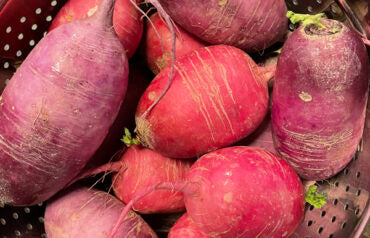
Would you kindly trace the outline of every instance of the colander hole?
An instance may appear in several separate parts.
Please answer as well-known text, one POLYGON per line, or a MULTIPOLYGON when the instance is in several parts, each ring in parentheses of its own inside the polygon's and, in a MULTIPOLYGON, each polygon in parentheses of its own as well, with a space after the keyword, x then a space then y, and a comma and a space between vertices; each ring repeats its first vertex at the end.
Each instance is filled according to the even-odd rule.
POLYGON ((292 1, 295 6, 297 6, 299 4, 298 1, 299 0, 294 0, 292 1))
POLYGON ((360 172, 358 170, 356 173, 356 178, 359 178, 360 176, 360 172))
POLYGON ((361 192, 361 190, 359 188, 356 192, 356 196, 360 196, 361 192))
POLYGON ((24 207, 24 212, 28 214, 29 212, 30 214, 30 208, 26 207, 25 209, 24 207))
POLYGON ((357 216, 359 214, 360 210, 361 209, 357 208, 355 210, 355 215, 357 216))
POLYGON ((32 30, 36 30, 38 28, 37 24, 33 24, 31 27, 32 30))
POLYGON ((332 223, 334 223, 336 219, 336 216, 333 216, 331 220, 332 223))
POLYGON ((344 210, 348 210, 349 206, 349 204, 345 204, 344 206, 344 210))
POLYGON ((4 47, 4 51, 8 51, 10 48, 9 44, 6 44, 4 47))
POLYGON ((40 223, 44 223, 44 218, 43 217, 39 217, 38 219, 40 223))
POLYGON ((13 213, 12 216, 14 219, 18 219, 19 217, 20 216, 16 213, 13 213))
POLYGON ((16 52, 16 56, 19 57, 22 55, 22 51, 20 50, 19 50, 16 52))
POLYGON ((43 203, 40 203, 36 205, 40 206, 39 207, 43 206, 43 203))
POLYGON ((348 185, 345 187, 345 191, 348 192, 350 188, 350 186, 348 185))
POLYGON ((333 205, 337 205, 338 201, 338 199, 334 199, 333 204, 333 205))
POLYGON ((338 187, 339 185, 339 181, 336 181, 334 184, 335 187, 338 187))
POLYGON ((44 232, 42 235, 41 233, 41 238, 47 238, 47 236, 44 232))
POLYGON ((19 230, 15 230, 14 233, 16 236, 21 236, 21 232, 19 230))
POLYGON ((35 41, 34 40, 30 40, 29 44, 30 46, 34 46, 35 45, 35 41))
POLYGON ((1 217, 0 222, 2 225, 6 225, 6 221, 3 217, 2 219, 1 217))
POLYGON ((327 237, 329 238, 333 238, 334 236, 335 235, 331 234, 327 237))
POLYGON ((8 26, 6 29, 6 33, 10 33, 12 30, 11 26, 8 26))
POLYGON ((316 0, 317 3, 320 4, 322 3, 322 0, 316 0))
POLYGON ((51 6, 56 6, 57 5, 57 1, 55 0, 51 2, 51 6))
POLYGON ((18 39, 21 40, 25 37, 24 36, 21 32, 18 36, 18 39))
POLYGON ((10 79, 6 79, 5 81, 5 85, 7 85, 10 81, 10 79))
POLYGON ((32 224, 27 224, 27 226, 26 226, 28 230, 32 230, 33 228, 32 224))
POLYGON ((37 8, 35 12, 37 14, 41 14, 42 11, 41 8, 37 8))
POLYGON ((342 222, 341 229, 344 229, 346 225, 345 221, 343 224, 342 222))
POLYGON ((349 169, 347 168, 345 170, 344 168, 344 173, 346 176, 349 172, 349 169))
POLYGON ((47 31, 46 30, 43 34, 44 38, 47 34, 47 31))
POLYGON ((313 9, 312 6, 308 6, 307 8, 308 12, 312 12, 313 9))
POLYGON ((323 227, 321 227, 318 229, 318 233, 321 234, 323 230, 323 227))
POLYGON ((24 16, 20 18, 20 22, 22 23, 26 22, 26 17, 24 16))
POLYGON ((52 20, 52 15, 51 17, 50 15, 46 17, 46 21, 49 22, 52 20))
POLYGON ((326 211, 322 211, 321 216, 322 217, 324 217, 326 215, 326 211))
POLYGON ((313 220, 309 220, 307 223, 307 226, 311 226, 313 222, 311 221, 313 220))
POLYGON ((295 31, 295 25, 291 23, 289 25, 289 29, 293 31, 294 29, 295 31))
POLYGON ((9 62, 5 62, 3 66, 5 70, 6 69, 9 68, 10 64, 9 66, 9 62))

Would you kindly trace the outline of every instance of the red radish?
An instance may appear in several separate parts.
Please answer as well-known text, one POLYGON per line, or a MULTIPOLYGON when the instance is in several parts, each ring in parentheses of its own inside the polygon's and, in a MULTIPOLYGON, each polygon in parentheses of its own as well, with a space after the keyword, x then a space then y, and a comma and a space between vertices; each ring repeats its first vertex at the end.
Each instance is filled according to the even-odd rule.
MULTIPOLYGON (((113 177, 113 186, 116 196, 125 203, 127 203, 137 196, 144 188, 151 186, 160 182, 168 181, 173 182, 179 182, 184 180, 193 162, 191 161, 176 160, 165 157, 154 151, 138 146, 130 146, 119 161, 123 163, 123 169, 113 177)), ((157 213, 172 212, 184 210, 183 194, 176 191, 157 191, 144 198, 133 206, 133 209, 141 213, 157 213)))
POLYGON ((141 96, 145 89, 148 85, 153 76, 149 69, 147 69, 145 64, 138 62, 140 61, 135 61, 130 63, 129 73, 129 77, 127 89, 127 93, 117 117, 115 121, 111 127, 108 134, 99 148, 84 169, 84 170, 93 168, 103 164, 109 161, 122 146, 121 138, 124 134, 124 129, 125 127, 133 130, 135 127, 135 113, 138 102, 141 96))
POLYGON ((286 5, 284 0, 269 0, 265 1, 255 0, 215 0, 205 1, 195 0, 189 1, 179 0, 175 1, 171 0, 152 0, 149 2, 159 2, 163 6, 164 10, 158 9, 157 3, 156 6, 160 14, 167 13, 177 23, 190 33, 211 44, 222 44, 231 45, 245 50, 249 52, 261 50, 270 46, 285 35, 287 24, 287 20, 285 16, 287 11, 286 5))
POLYGON ((302 183, 293 169, 283 160, 277 156, 261 149, 250 147, 229 147, 206 154, 194 163, 189 172, 185 182, 165 182, 149 187, 127 204, 116 225, 110 234, 110 238, 114 237, 115 232, 120 226, 121 221, 132 205, 148 194, 158 189, 184 191, 186 209, 188 214, 203 234, 212 237, 228 238, 241 237, 289 237, 299 225, 304 213, 304 193, 302 183))
MULTIPOLYGON (((48 238, 77 238, 81 237, 106 238, 124 207, 124 204, 114 197, 102 191, 94 190, 82 187, 75 187, 60 194, 47 203, 45 214, 45 229, 48 238)), ((126 218, 117 233, 116 238, 157 238, 156 234, 142 218, 131 210, 129 214, 126 218)))
MULTIPOLYGON (((172 182, 180 182, 184 180, 193 162, 188 160, 176 160, 165 157, 154 151, 140 146, 132 145, 123 154, 119 161, 106 164, 80 175, 76 180, 105 171, 116 172, 116 174, 113 178, 113 188, 116 195, 119 199, 126 203, 134 198, 145 188, 161 182, 169 181, 172 182)), ((144 214, 157 213, 175 212, 184 210, 183 193, 175 191, 156 191, 134 205, 134 210, 144 214)))
MULTIPOLYGON (((150 20, 155 27, 154 29, 152 25, 148 24, 148 27, 146 28, 145 41, 145 57, 148 64, 153 73, 157 74, 165 67, 170 64, 171 60, 172 52, 172 36, 170 31, 164 22, 156 12, 150 18, 150 20), (161 40, 162 38, 163 48, 163 52, 161 46, 161 40), (159 34, 160 38, 158 36, 155 32, 156 29, 159 34)), ((189 34, 179 27, 178 30, 176 40, 176 57, 179 57, 188 53, 195 49, 203 47, 204 45, 203 43, 189 34)))
POLYGON ((71 179, 77 175, 102 143, 117 115, 126 92, 128 68, 127 58, 123 48, 112 27, 112 19, 114 0, 104 0, 95 14, 87 19, 75 21, 64 25, 46 35, 36 46, 28 56, 12 78, 0 98, 0 200, 11 205, 31 205, 45 201, 64 187, 71 179))
POLYGON ((167 84, 171 66, 167 67, 160 72, 151 83, 140 99, 136 114, 136 121, 138 136, 144 145, 170 158, 191 158, 234 143, 248 135, 256 129, 266 115, 268 104, 268 97, 267 82, 269 78, 265 73, 271 73, 269 68, 260 67, 244 52, 234 47, 221 45, 199 48, 176 61, 174 75, 171 86, 165 95, 148 114, 148 109, 163 91, 167 84))
MULTIPOLYGON (((128 58, 132 57, 138 47, 142 37, 143 29, 143 23, 140 18, 141 14, 137 10, 130 0, 117 0, 115 6, 114 10, 113 23, 115 31, 117 34, 127 53, 128 58)), ((59 12, 53 21, 48 31, 50 31, 66 23, 71 21, 88 17, 95 13, 98 7, 102 0, 68 0, 59 12)))
POLYGON ((312 24, 298 29, 290 36, 284 45, 278 63, 274 83, 272 115, 272 121, 275 147, 280 155, 293 166, 301 177, 308 180, 321 180, 326 179, 334 175, 344 168, 350 161, 355 152, 362 135, 368 92, 368 60, 365 46, 357 33, 338 21, 330 20, 321 20, 322 28, 312 24))
POLYGON ((206 236, 201 233, 199 229, 196 225, 191 219, 186 212, 175 224, 171 229, 168 235, 168 238, 211 238, 208 236, 206 236))

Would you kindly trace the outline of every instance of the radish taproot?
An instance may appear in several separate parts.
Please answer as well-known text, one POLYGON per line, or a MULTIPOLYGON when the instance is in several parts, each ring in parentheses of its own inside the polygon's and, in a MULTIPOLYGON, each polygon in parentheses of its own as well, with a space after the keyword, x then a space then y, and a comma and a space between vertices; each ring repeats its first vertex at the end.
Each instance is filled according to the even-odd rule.
MULTIPOLYGON (((157 74, 165 67, 170 64, 171 60, 172 52, 172 36, 170 31, 164 22, 156 12, 150 17, 150 21, 154 24, 152 25, 148 24, 145 35, 144 39, 145 43, 145 58, 149 67, 153 73, 157 74), (163 44, 163 52, 161 45, 161 39, 163 44), (158 34, 156 34, 155 29, 157 30, 158 34), (157 38, 159 34, 161 38, 157 38)), ((204 47, 204 43, 192 36, 178 26, 178 29, 176 39, 176 58, 186 54, 198 48, 204 47)))
MULTIPOLYGON (((45 220, 44 219, 46 233, 48 238, 74 238, 83 237, 106 238, 119 216, 125 205, 120 201, 111 195, 103 191, 95 190, 82 187, 73 187, 52 198, 46 205, 45 220)), ((122 224, 115 237, 118 238, 156 238, 157 236, 149 226, 139 215, 132 211, 130 212, 122 224)))
POLYGON ((338 21, 321 19, 318 23, 322 25, 309 24, 298 29, 290 36, 284 45, 280 55, 274 80, 272 119, 274 144, 279 154, 294 167, 301 177, 308 180, 319 180, 326 179, 336 174, 348 164, 355 153, 361 138, 363 129, 368 92, 368 60, 365 46, 357 33, 338 21))
MULTIPOLYGON (((132 57, 138 47, 142 37, 143 29, 143 23, 141 19, 140 13, 131 2, 130 0, 116 0, 115 9, 114 7, 113 23, 115 31, 125 49, 127 52, 128 59, 132 57)), ((54 19, 49 29, 51 31, 59 26, 74 20, 85 18, 90 16, 95 13, 98 8, 98 6, 102 0, 68 0, 63 6, 54 19)))
POLYGON ((116 225, 110 234, 110 238, 114 237, 115 232, 120 226, 121 220, 125 217, 125 213, 130 210, 131 206, 151 192, 161 189, 183 191, 187 213, 205 236, 225 238, 230 237, 289 237, 299 225, 304 213, 304 193, 302 183, 293 168, 288 165, 284 160, 273 154, 264 150, 252 147, 228 147, 208 153, 195 162, 188 174, 185 182, 164 182, 147 188, 127 204, 116 225))
POLYGON ((211 238, 208 236, 206 236, 201 233, 199 229, 196 225, 191 219, 188 215, 187 213, 186 213, 181 216, 179 220, 177 220, 173 227, 171 229, 168 235, 168 238, 211 238))
POLYGON ((197 0, 189 1, 157 0, 149 0, 153 3, 158 2, 163 6, 164 10, 158 9, 158 3, 154 4, 159 12, 162 16, 164 11, 177 23, 187 31, 203 40, 212 44, 222 44, 231 45, 245 50, 251 52, 262 50, 270 46, 284 36, 287 26, 287 20, 285 16, 287 11, 285 1, 281 0, 271 0, 267 1, 253 0, 217 0, 203 1, 197 0))
POLYGON ((170 158, 192 158, 224 146, 228 146, 245 137, 255 130, 266 115, 268 107, 268 96, 267 83, 271 75, 271 68, 258 67, 245 52, 231 46, 217 45, 198 49, 176 60, 174 75, 171 86, 167 92, 154 108, 148 113, 148 109, 163 91, 167 83, 171 66, 168 66, 159 73, 151 83, 142 96, 139 102, 136 115, 137 134, 142 144, 170 158))
POLYGON ((127 58, 124 50, 112 27, 112 17, 114 0, 104 0, 95 14, 89 18, 72 22, 64 25, 46 35, 36 46, 28 56, 12 78, 0 98, 0 200, 11 205, 31 205, 45 201, 64 187, 72 178, 78 174, 101 144, 115 119, 126 92, 128 68, 127 58))

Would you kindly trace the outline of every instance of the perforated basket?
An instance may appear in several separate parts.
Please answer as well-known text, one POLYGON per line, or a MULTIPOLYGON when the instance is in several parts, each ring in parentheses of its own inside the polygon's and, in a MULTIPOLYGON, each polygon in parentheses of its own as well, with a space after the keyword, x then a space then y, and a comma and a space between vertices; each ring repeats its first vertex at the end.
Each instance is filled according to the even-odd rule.
MULTIPOLYGON (((328 193, 328 202, 322 209, 315 209, 311 206, 307 206, 304 219, 292 237, 304 238, 309 237, 339 238, 358 237, 365 237, 363 231, 370 215, 369 199, 370 185, 370 107, 368 107, 363 139, 358 151, 352 161, 341 173, 327 181, 319 181, 319 189, 328 193)), ((0 89, 2 89, 10 78, 21 60, 25 58, 30 51, 45 34, 53 18, 66 0, 0 0, 0 89)), ((11 207, 0 203, 0 238, 23 237, 31 238, 36 237, 45 237, 43 219, 45 204, 29 207, 11 207)), ((341 8, 332 0, 286 0, 288 8, 296 12, 311 13, 325 12, 328 16, 342 21, 346 20, 341 8)), ((166 232, 176 219, 165 220, 165 226, 156 215, 145 217, 148 221, 161 236, 165 237, 166 232)), ((368 0, 348 1, 349 6, 354 10, 361 22, 367 12, 368 0)), ((177 219, 180 214, 174 215, 177 219)))

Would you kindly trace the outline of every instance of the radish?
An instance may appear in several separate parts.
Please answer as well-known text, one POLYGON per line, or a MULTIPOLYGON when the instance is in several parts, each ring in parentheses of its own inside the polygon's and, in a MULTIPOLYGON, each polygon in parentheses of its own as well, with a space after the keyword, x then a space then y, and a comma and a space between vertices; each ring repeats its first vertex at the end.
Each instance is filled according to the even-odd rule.
MULTIPOLYGON (((144 40, 145 44, 145 57, 148 64, 153 73, 157 74, 165 67, 170 64, 172 53, 172 36, 170 31, 164 22, 156 12, 149 18, 153 25, 148 24, 144 40), (163 50, 161 47, 161 41, 163 44, 163 50), (156 30, 158 33, 158 35, 156 34, 156 30), (162 38, 158 38, 159 35, 162 38)), ((200 48, 204 46, 203 42, 201 42, 197 39, 190 35, 179 27, 178 30, 176 40, 176 52, 177 58, 188 53, 195 49, 200 48)))
POLYGON ((18 69, 3 92, 0 99, 0 200, 11 205, 28 205, 37 204, 48 199, 60 190, 79 173, 103 141, 116 117, 126 92, 128 68, 127 58, 124 50, 112 27, 112 19, 114 0, 104 0, 95 14, 87 19, 75 21, 64 25, 46 35, 36 46, 18 69))
MULTIPOLYGON (((47 203, 45 214, 45 229, 48 238, 74 238, 83 237, 106 238, 124 207, 124 204, 114 197, 102 191, 94 190, 82 187, 75 187, 60 194, 47 203)), ((115 237, 118 238, 157 238, 156 234, 142 218, 131 210, 123 222, 115 237)))
POLYGON ((120 225, 121 221, 132 206, 143 197, 156 190, 175 190, 184 192, 186 211, 204 235, 212 237, 289 237, 299 225, 304 213, 304 193, 302 183, 293 169, 283 160, 271 153, 261 149, 250 147, 229 147, 208 153, 195 162, 188 174, 185 182, 163 182, 147 188, 127 204, 116 225, 108 237, 113 238, 120 225))
POLYGON ((262 121, 267 112, 268 102, 268 95, 267 84, 274 67, 263 68, 256 65, 246 53, 232 46, 217 45, 198 49, 176 60, 174 75, 170 88, 156 106, 148 113, 149 108, 158 98, 167 83, 171 67, 167 67, 160 72, 151 83, 140 99, 136 113, 137 134, 142 144, 170 158, 192 158, 216 149, 230 145, 245 137, 255 130, 262 121))
POLYGON ((157 8, 160 14, 166 13, 177 23, 187 31, 203 40, 212 44, 222 44, 231 45, 245 50, 251 52, 262 50, 272 45, 285 35, 287 25, 287 20, 285 16, 287 11, 286 5, 284 0, 271 0, 267 1, 253 0, 215 0, 205 1, 195 0, 191 1, 155 0, 150 0, 157 8), (158 1, 164 9, 158 9, 158 1))
POLYGON ((276 150, 298 173, 303 178, 309 180, 321 180, 326 179, 336 174, 348 164, 355 153, 362 135, 368 94, 368 60, 365 46, 357 33, 338 21, 318 19, 316 24, 309 24, 298 29, 290 36, 284 45, 278 63, 274 83, 272 115, 273 135, 276 150))
MULTIPOLYGON (((142 37, 143 29, 143 23, 140 18, 140 14, 130 0, 117 0, 115 6, 114 11, 113 22, 114 28, 122 44, 127 52, 128 58, 132 57, 138 47, 142 37)), ((98 6, 102 0, 68 0, 60 10, 50 26, 49 31, 50 31, 68 22, 79 19, 88 17, 95 13, 98 8, 98 6)))
POLYGON ((201 233, 196 225, 191 219, 186 212, 175 224, 171 229, 168 235, 168 238, 211 238, 208 236, 206 236, 201 233))
MULTIPOLYGON (((156 152, 141 146, 131 145, 126 150, 118 161, 108 163, 97 168, 86 171, 79 176, 75 181, 79 180, 83 178, 103 172, 114 172, 113 181, 112 186, 117 197, 122 201, 126 203, 134 198, 145 188, 161 182, 169 181, 172 182, 180 182, 184 180, 193 162, 189 160, 177 160, 165 157, 156 152)), ((143 214, 176 212, 184 210, 183 193, 175 191, 156 191, 140 201, 136 203, 133 209, 143 214)))

